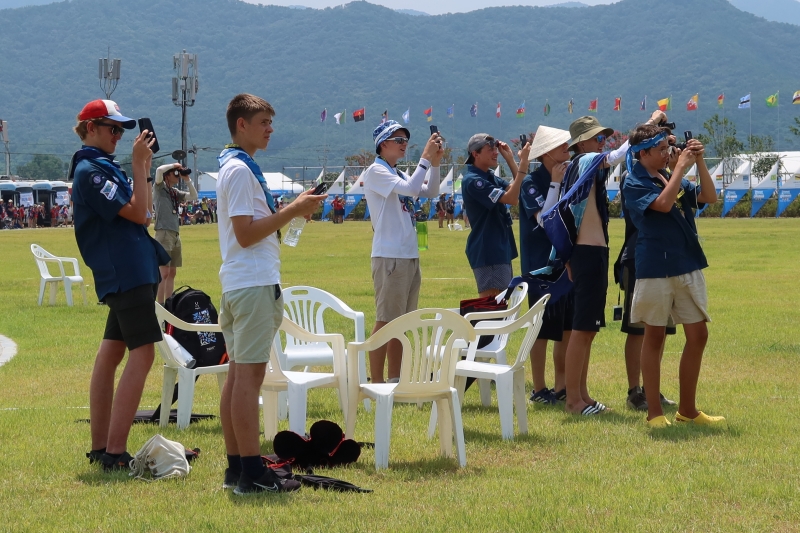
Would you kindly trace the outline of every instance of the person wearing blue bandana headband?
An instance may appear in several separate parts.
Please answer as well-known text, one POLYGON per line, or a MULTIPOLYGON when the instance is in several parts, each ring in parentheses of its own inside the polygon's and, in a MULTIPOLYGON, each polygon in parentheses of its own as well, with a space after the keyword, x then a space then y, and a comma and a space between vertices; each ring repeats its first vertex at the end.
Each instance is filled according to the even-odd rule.
POLYGON ((271 470, 265 468, 261 458, 259 423, 259 391, 264 378, 273 339, 283 319, 283 301, 280 287, 279 230, 295 217, 309 216, 319 208, 327 195, 311 195, 310 190, 302 193, 290 204, 278 211, 263 174, 253 158, 258 150, 266 150, 273 132, 274 109, 268 102, 254 95, 240 94, 232 99, 227 108, 226 117, 232 141, 219 156, 220 169, 216 188, 218 203, 218 226, 222 265, 219 272, 222 291, 219 320, 230 360, 228 374, 220 399, 220 416, 228 462, 222 488, 233 488, 236 495, 257 492, 285 492, 299 489, 299 482, 292 480, 279 480, 271 470))
MULTIPOLYGON (((363 183, 373 231, 371 258, 372 275, 375 293, 376 317, 373 334, 399 316, 417 309, 421 280, 413 201, 415 197, 436 198, 439 193, 440 181, 439 166, 443 152, 441 136, 436 132, 429 137, 415 171, 410 176, 396 169, 397 163, 405 156, 410 136, 409 130, 395 121, 389 119, 376 127, 373 134, 377 159, 365 171, 363 183)), ((399 379, 403 348, 398 340, 394 340, 369 354, 371 383, 384 383, 384 365, 388 358, 388 381, 392 382, 399 379)))
POLYGON ((697 235, 694 210, 717 201, 715 186, 703 158, 704 146, 693 138, 681 153, 671 175, 665 171, 671 154, 667 131, 654 125, 641 125, 631 132, 628 156, 630 171, 623 185, 625 207, 638 231, 635 254, 636 281, 630 320, 646 324, 641 356, 641 369, 648 409, 647 423, 650 428, 663 428, 671 425, 664 415, 660 399, 660 365, 666 327, 670 318, 677 324, 683 324, 686 341, 680 363, 680 400, 675 422, 705 425, 718 425, 726 423, 724 417, 707 415, 696 408, 696 391, 704 349, 708 338, 707 292, 702 269, 708 265, 697 235), (682 177, 696 163, 700 182, 699 186, 682 177))

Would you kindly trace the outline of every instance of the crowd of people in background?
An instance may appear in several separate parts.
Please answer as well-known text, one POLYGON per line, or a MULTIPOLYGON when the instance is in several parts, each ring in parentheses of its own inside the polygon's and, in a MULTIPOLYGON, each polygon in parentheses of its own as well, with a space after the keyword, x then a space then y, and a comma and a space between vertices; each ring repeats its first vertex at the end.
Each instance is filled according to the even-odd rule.
POLYGON ((72 211, 70 206, 64 205, 54 205, 48 210, 44 203, 34 204, 29 206, 15 205, 13 201, 9 200, 6 202, 0 201, 0 229, 16 229, 46 227, 63 227, 72 225, 72 211))

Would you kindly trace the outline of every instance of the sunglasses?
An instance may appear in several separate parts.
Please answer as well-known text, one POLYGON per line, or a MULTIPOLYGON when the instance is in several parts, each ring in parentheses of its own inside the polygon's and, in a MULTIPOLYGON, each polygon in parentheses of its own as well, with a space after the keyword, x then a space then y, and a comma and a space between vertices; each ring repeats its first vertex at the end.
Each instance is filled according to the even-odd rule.
POLYGON ((403 145, 408 144, 409 140, 408 138, 400 137, 396 137, 394 138, 389 138, 388 141, 393 141, 397 144, 399 145, 403 145))
POLYGON ((600 134, 595 137, 595 139, 598 143, 602 143, 606 141, 607 137, 606 135, 600 134))
POLYGON ((108 127, 112 136, 116 136, 117 135, 122 136, 126 130, 120 126, 115 124, 111 124, 103 122, 95 122, 94 124, 97 126, 101 126, 108 127))

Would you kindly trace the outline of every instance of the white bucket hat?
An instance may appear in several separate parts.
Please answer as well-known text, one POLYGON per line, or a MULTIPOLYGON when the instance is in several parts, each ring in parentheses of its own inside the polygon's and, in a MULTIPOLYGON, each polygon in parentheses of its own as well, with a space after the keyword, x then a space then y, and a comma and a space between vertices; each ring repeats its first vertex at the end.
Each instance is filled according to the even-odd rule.
POLYGON ((552 150, 568 142, 571 137, 569 131, 549 127, 541 125, 537 130, 530 151, 529 158, 532 160, 540 157, 552 150))

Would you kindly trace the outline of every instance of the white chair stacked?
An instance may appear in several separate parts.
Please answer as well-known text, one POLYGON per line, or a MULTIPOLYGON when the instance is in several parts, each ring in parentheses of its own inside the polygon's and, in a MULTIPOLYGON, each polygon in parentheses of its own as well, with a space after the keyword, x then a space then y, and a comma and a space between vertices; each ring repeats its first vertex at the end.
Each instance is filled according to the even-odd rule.
POLYGON ((41 276, 38 300, 38 305, 42 305, 43 298, 46 286, 50 284, 50 294, 49 305, 55 305, 57 286, 57 282, 63 282, 68 306, 73 306, 72 284, 79 285, 81 289, 84 304, 87 304, 86 288, 82 277, 80 274, 77 258, 61 257, 55 256, 36 244, 31 244, 31 251, 34 256, 41 276), (48 263, 54 263, 58 265, 59 271, 58 275, 53 275, 49 272, 48 263), (65 263, 71 264, 74 272, 74 275, 67 275, 64 266, 65 263))
POLYGON ((452 442, 454 433, 459 464, 463 467, 467 464, 459 397, 454 385, 455 366, 460 350, 475 338, 474 328, 462 317, 455 312, 439 309, 423 309, 408 313, 390 322, 364 342, 350 342, 347 349, 348 377, 348 412, 346 418, 346 437, 353 438, 355 427, 358 401, 363 398, 375 399, 375 461, 376 469, 388 467, 393 402, 415 403, 432 401, 437 404, 442 415, 439 421, 440 449, 443 455, 452 458, 452 442), (373 350, 392 340, 396 339, 402 344, 402 360, 399 384, 363 384, 359 382, 357 371, 359 352, 373 350))
MULTIPOLYGON (((219 388, 221 393, 227 376, 229 364, 195 368, 187 368, 180 362, 192 357, 188 354, 181 355, 179 351, 185 352, 184 348, 170 335, 163 333, 161 341, 156 343, 164 363, 164 375, 162 389, 160 420, 160 426, 167 426, 169 419, 175 383, 177 379, 179 385, 178 389, 177 426, 181 430, 189 426, 193 403, 196 376, 207 374, 216 374, 219 388)), ((222 336, 221 327, 217 324, 194 324, 186 323, 167 311, 163 306, 156 302, 155 306, 157 318, 160 324, 165 321, 182 330, 201 332, 214 332, 222 336)))

